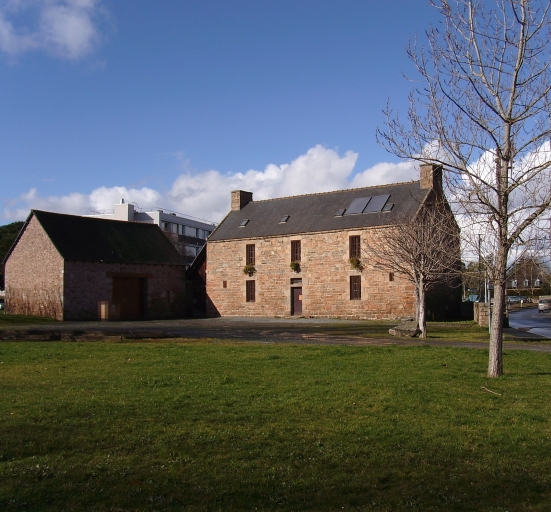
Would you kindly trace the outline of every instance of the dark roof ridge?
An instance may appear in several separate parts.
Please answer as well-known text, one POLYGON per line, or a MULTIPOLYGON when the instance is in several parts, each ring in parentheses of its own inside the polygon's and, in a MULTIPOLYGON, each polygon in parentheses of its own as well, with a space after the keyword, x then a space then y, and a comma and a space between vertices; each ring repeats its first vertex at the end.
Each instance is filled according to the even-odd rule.
POLYGON ((322 192, 305 194, 288 196, 284 196, 275 198, 256 200, 251 201, 255 203, 274 201, 285 199, 306 197, 313 196, 317 196, 333 194, 342 192, 346 192, 362 190, 379 188, 383 187, 398 186, 415 184, 420 182, 420 180, 412 180, 412 181, 392 183, 386 184, 374 185, 366 187, 360 187, 322 192))
POLYGON ((155 223, 132 222, 60 213, 32 209, 25 227, 33 216, 37 220, 57 251, 65 261, 79 261, 124 264, 169 265, 183 265, 182 257, 169 239, 155 223))

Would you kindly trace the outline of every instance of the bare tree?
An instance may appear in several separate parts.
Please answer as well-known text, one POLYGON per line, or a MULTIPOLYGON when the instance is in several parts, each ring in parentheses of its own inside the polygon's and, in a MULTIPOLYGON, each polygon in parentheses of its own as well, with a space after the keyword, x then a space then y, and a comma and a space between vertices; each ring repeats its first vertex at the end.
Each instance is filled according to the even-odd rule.
POLYGON ((483 265, 478 262, 468 262, 462 270, 462 279, 464 292, 464 296, 471 295, 476 289, 476 295, 480 297, 482 295, 483 285, 483 276, 485 276, 485 270, 483 265))
POLYGON ((503 374, 502 339, 507 271, 512 248, 539 237, 534 231, 541 226, 543 215, 551 203, 551 124, 550 25, 549 0, 431 0, 432 5, 441 12, 442 26, 427 30, 428 48, 418 48, 414 41, 407 51, 421 76, 423 87, 412 91, 406 125, 387 107, 386 127, 378 132, 378 140, 389 151, 401 157, 445 166, 449 200, 459 219, 467 250, 476 254, 478 239, 484 242, 483 253, 492 255, 483 262, 493 284, 495 295, 491 327, 488 375, 494 378, 503 374))
POLYGON ((415 216, 408 218, 398 218, 389 229, 379 229, 373 239, 367 242, 371 260, 376 267, 400 274, 414 285, 416 302, 416 318, 422 338, 426 338, 426 293, 439 284, 452 284, 460 275, 460 235, 458 226, 448 204, 441 202, 429 202, 421 205, 415 216))

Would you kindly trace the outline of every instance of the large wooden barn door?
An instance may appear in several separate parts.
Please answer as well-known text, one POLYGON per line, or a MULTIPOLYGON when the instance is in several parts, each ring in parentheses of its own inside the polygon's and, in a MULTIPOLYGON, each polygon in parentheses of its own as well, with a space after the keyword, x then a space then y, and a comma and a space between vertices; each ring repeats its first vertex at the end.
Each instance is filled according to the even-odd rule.
POLYGON ((139 320, 143 318, 143 279, 132 277, 113 277, 113 287, 112 304, 120 306, 120 320, 139 320))
POLYGON ((291 308, 291 314, 296 316, 302 314, 302 287, 295 287, 290 289, 292 293, 291 308))

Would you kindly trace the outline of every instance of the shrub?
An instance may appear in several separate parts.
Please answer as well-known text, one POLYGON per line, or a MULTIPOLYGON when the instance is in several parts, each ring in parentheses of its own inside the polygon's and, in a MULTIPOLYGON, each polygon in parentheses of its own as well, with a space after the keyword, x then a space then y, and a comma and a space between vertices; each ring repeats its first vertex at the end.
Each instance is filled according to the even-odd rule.
POLYGON ((256 273, 256 270, 254 265, 252 264, 246 264, 243 269, 243 273, 251 277, 256 273))
POLYGON ((299 273, 301 269, 300 267, 300 263, 297 261, 293 261, 290 263, 290 267, 294 272, 299 273))
POLYGON ((349 260, 349 262, 352 268, 356 270, 362 270, 362 267, 360 259, 356 257, 351 257, 349 260))

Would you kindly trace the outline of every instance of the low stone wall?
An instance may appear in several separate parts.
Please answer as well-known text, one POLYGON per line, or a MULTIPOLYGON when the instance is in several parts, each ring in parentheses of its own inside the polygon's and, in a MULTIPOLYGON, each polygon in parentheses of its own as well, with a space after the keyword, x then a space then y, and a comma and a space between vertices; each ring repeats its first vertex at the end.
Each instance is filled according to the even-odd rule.
POLYGON ((489 311, 488 304, 475 302, 473 311, 474 315, 474 321, 482 327, 489 327, 489 311))
MULTIPOLYGON (((489 327, 490 315, 489 308, 487 303, 476 303, 473 304, 474 308, 474 320, 482 327, 489 327)), ((508 313, 505 313, 503 317, 503 327, 509 328, 509 320, 508 313)))

